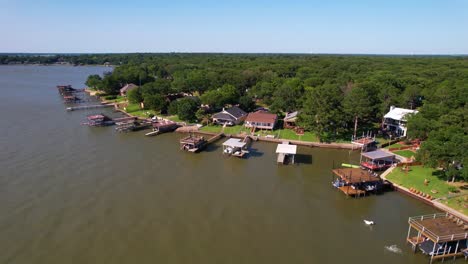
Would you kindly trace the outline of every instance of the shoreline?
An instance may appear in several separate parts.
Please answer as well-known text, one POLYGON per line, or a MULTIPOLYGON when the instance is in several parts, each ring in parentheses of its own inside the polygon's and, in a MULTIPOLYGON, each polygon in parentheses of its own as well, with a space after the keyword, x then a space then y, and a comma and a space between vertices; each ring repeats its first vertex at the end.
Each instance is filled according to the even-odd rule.
POLYGON ((387 181, 391 183, 394 189, 395 190, 406 195, 410 197, 418 200, 437 209, 442 211, 453 215, 464 220, 466 222, 468 222, 468 216, 439 202, 437 199, 431 200, 423 197, 412 192, 407 188, 395 183, 390 180, 389 180, 385 177, 392 172, 396 167, 391 167, 388 169, 383 173, 382 173, 380 177, 385 181, 387 181))

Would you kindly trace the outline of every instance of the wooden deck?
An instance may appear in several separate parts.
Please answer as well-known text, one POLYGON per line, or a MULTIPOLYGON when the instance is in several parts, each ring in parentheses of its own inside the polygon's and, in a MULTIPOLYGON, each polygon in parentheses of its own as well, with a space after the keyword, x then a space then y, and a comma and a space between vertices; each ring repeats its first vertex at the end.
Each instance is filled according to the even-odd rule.
POLYGON ((358 196, 365 195, 366 193, 365 191, 357 189, 353 189, 352 187, 348 186, 344 186, 337 188, 340 190, 344 193, 349 196, 358 196))
POLYGON ((336 169, 332 170, 333 173, 338 176, 347 183, 350 184, 369 182, 377 182, 382 180, 378 177, 373 176, 372 174, 365 170, 363 170, 359 168, 339 168, 341 169, 336 169))
POLYGON ((466 239, 468 236, 468 230, 464 228, 466 228, 466 223, 462 220, 455 217, 439 217, 435 216, 434 218, 429 218, 429 217, 418 220, 417 218, 412 218, 409 222, 412 227, 419 231, 425 236, 436 242, 455 241, 461 239, 466 239))

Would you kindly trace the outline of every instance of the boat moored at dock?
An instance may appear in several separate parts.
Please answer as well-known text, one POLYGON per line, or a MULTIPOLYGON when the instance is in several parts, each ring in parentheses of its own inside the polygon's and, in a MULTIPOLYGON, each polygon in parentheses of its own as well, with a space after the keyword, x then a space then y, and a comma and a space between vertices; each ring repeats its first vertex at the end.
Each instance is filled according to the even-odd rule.
POLYGON ((364 169, 358 168, 340 168, 332 170, 333 173, 336 177, 332 183, 333 186, 349 196, 357 197, 364 196, 369 193, 373 192, 377 193, 383 189, 383 182, 377 173, 374 173, 364 169))
POLYGON ((204 147, 206 146, 207 142, 207 140, 202 136, 195 136, 197 135, 190 134, 189 136, 185 137, 180 140, 180 146, 181 150, 183 150, 194 153, 199 151, 204 147))
POLYGON ((241 140, 241 139, 234 138, 230 138, 224 142, 223 145, 223 154, 226 154, 231 156, 240 157, 242 158, 245 155, 249 153, 246 146, 247 146, 247 142, 241 140))

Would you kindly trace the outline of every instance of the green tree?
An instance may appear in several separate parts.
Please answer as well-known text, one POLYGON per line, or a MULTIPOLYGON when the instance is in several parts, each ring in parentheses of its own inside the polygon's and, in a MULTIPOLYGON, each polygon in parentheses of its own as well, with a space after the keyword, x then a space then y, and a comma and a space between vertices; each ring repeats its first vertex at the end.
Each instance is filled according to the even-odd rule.
POLYGON ((94 89, 94 90, 101 84, 102 80, 102 79, 99 75, 95 74, 96 75, 92 75, 88 76, 87 80, 85 84, 90 88, 94 89))
POLYGON ((129 101, 129 102, 134 103, 139 103, 143 101, 143 99, 142 95, 140 91, 140 88, 135 88, 137 89, 133 89, 127 92, 127 97, 129 101))
MULTIPOLYGON (((177 110, 176 112, 177 112, 178 117, 182 120, 191 122, 196 121, 196 113, 200 106, 200 101, 198 98, 194 97, 184 97, 184 98, 177 100, 176 106, 177 110)), ((170 112, 174 111, 175 110, 170 108, 170 112)))
POLYGON ((167 102, 164 96, 163 96, 159 94, 148 94, 144 96, 144 102, 145 108, 150 109, 156 111, 161 111, 165 110, 167 106, 167 102))
POLYGON ((248 112, 250 112, 254 110, 256 106, 254 100, 250 96, 246 95, 245 95, 239 98, 239 107, 245 111, 248 112))
POLYGON ((299 116, 299 124, 308 130, 315 132, 321 142, 325 141, 329 141, 336 137, 342 131, 343 125, 343 112, 341 103, 343 99, 343 94, 341 90, 338 86, 329 84, 312 88, 306 88, 306 96, 303 105, 303 109, 299 116))
POLYGON ((363 85, 355 87, 346 95, 343 103, 345 113, 353 120, 354 124, 354 130, 353 134, 355 138, 356 137, 358 125, 358 120, 365 120, 371 118, 375 110, 375 100, 373 100, 373 95, 369 88, 363 85))

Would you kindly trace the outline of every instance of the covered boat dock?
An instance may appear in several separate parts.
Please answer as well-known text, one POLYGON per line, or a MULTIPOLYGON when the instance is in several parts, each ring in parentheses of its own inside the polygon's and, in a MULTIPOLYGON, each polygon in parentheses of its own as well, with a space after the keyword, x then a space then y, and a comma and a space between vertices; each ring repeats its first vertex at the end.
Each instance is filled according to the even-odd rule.
POLYGON ((357 197, 364 195, 372 191, 378 191, 382 185, 382 181, 380 177, 374 173, 364 170, 360 168, 341 168, 332 170, 333 174, 339 177, 332 182, 333 186, 337 188, 347 195, 357 197))
POLYGON ((468 233, 468 225, 464 220, 456 217, 448 213, 438 213, 436 214, 410 217, 408 221, 409 225, 407 240, 412 246, 413 250, 416 251, 418 247, 423 254, 429 255, 431 264, 434 259, 442 259, 452 257, 455 259, 458 256, 463 256, 468 247, 467 243, 468 233), (417 233, 416 237, 412 235, 414 229, 417 233))
POLYGON ((249 152, 246 148, 247 144, 247 143, 240 140, 242 139, 233 138, 229 138, 229 139, 225 141, 222 145, 223 145, 223 153, 226 154, 238 157, 242 157, 249 152))
POLYGON ((297 150, 297 145, 292 145, 288 143, 281 143, 283 144, 278 144, 276 151, 277 155, 278 154, 277 158, 277 162, 282 164, 286 164, 288 162, 288 158, 291 164, 294 164, 294 160, 297 150))
POLYGON ((395 162, 395 154, 384 151, 379 149, 379 150, 372 151, 368 152, 365 152, 361 154, 361 166, 364 168, 372 170, 382 170, 391 167, 395 162))

